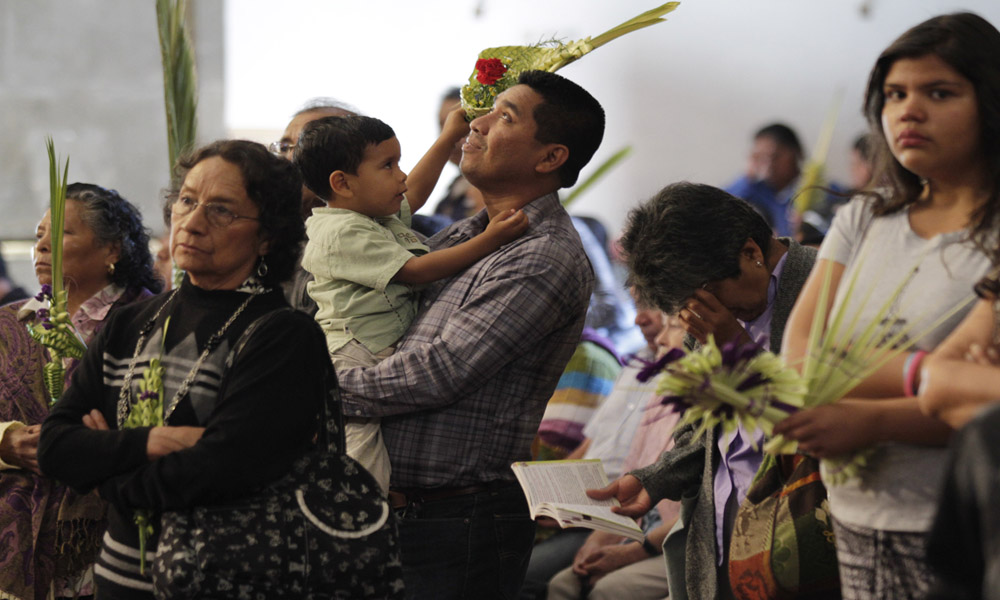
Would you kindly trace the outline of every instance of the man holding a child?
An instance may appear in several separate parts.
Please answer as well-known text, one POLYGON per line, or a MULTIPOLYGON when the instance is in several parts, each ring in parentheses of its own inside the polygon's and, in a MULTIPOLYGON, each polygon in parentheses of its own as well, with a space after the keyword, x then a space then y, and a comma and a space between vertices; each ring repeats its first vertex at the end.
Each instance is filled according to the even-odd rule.
POLYGON ((514 597, 521 585, 533 542, 534 524, 509 465, 530 458, 529 449, 548 400, 579 339, 593 284, 593 274, 575 229, 559 201, 557 190, 572 185, 603 137, 604 113, 598 101, 577 85, 551 72, 523 72, 518 84, 499 95, 492 112, 474 120, 463 150, 462 173, 483 193, 486 210, 450 226, 426 242, 432 251, 457 245, 484 231, 490 219, 512 210, 523 211, 530 223, 527 232, 453 277, 434 282, 424 290, 418 314, 392 355, 373 367, 344 369, 340 374, 346 416, 379 417, 392 468, 390 497, 399 517, 407 595, 411 598, 514 597))

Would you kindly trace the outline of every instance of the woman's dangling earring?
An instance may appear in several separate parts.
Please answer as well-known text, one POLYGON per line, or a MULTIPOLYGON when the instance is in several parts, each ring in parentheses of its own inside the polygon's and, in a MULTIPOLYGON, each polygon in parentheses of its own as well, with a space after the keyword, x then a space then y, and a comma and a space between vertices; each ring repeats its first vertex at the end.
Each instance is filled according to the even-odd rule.
POLYGON ((256 273, 258 278, 262 279, 266 276, 268 272, 268 268, 266 264, 263 254, 260 258, 257 268, 256 273))

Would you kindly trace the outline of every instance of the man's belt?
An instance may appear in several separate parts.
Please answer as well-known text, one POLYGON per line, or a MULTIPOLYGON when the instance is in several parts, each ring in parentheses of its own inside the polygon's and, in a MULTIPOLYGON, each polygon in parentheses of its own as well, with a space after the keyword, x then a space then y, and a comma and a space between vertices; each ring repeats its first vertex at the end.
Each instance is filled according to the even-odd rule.
POLYGON ((474 494, 497 489, 498 485, 484 484, 473 485, 460 487, 420 488, 397 488, 389 490, 388 499, 392 508, 403 508, 412 503, 417 504, 426 503, 461 496, 474 494))

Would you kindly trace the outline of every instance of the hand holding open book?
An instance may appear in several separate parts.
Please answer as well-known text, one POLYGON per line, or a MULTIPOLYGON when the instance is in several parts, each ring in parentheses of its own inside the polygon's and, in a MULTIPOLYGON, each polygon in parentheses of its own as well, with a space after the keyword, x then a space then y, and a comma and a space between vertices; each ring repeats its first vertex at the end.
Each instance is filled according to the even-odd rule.
POLYGON ((599 500, 588 497, 585 490, 603 488, 609 484, 600 459, 581 460, 538 461, 513 463, 512 468, 525 493, 532 518, 543 516, 552 517, 562 528, 581 527, 610 532, 639 541, 644 540, 644 534, 634 519, 614 512, 612 508, 620 505, 614 498, 599 500))

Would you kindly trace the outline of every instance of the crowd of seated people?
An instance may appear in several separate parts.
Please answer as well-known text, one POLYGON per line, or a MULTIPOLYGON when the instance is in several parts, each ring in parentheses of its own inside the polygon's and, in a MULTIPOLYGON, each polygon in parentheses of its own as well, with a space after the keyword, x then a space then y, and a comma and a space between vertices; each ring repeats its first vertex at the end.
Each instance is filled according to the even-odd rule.
MULTIPOLYGON (((389 124, 327 97, 307 102, 270 149, 253 142, 221 139, 181 157, 164 211, 169 231, 156 267, 140 212, 113 189, 80 182, 68 186, 61 257, 65 316, 46 304, 53 285, 53 215, 41 215, 32 259, 40 294, 34 299, 0 272, 0 598, 162 598, 174 593, 145 566, 162 562, 160 520, 140 529, 133 516, 234 505, 281 481, 316 444, 334 385, 349 468, 372 474, 368 496, 385 505, 393 551, 337 565, 346 581, 372 560, 400 569, 400 581, 365 579, 366 595, 393 598, 846 598, 851 599, 1000 598, 1000 554, 995 543, 1000 375, 1000 31, 973 13, 936 16, 906 31, 880 54, 870 74, 862 108, 871 129, 854 143, 851 181, 805 215, 795 212, 805 155, 795 131, 779 122, 756 131, 746 173, 727 187, 668 181, 653 197, 631 201, 625 227, 613 240, 597 219, 569 215, 559 200, 601 146, 605 111, 588 91, 558 74, 529 70, 497 97, 492 111, 468 122, 453 89, 441 98, 440 135, 408 174, 400 167, 401 145, 389 124), (715 343, 773 352, 801 370, 817 327, 845 309, 858 333, 872 323, 892 332, 881 342, 907 346, 831 404, 793 412, 770 431, 746 421, 727 429, 682 422, 684 405, 658 391, 654 372, 670 357, 715 343), (764 451, 771 435, 797 442, 797 460, 813 460, 827 542, 835 549, 820 566, 838 574, 831 587, 789 586, 774 557, 762 570, 779 574, 762 587, 749 586, 733 533, 758 530, 739 521, 776 464, 764 451), (638 520, 643 541, 531 517, 510 463, 529 460, 600 459, 610 483, 587 494, 638 520), (82 357, 64 358, 39 342, 38 331, 69 330, 87 348, 82 357), (126 417, 151 396, 156 364, 161 365, 159 421, 136 427, 126 417), (449 160, 461 169, 434 215, 419 215, 449 160), (869 457, 855 477, 835 477, 832 460, 863 452, 869 457)), ((309 597, 334 597, 340 588, 300 582, 288 573, 277 579, 309 597)), ((212 592, 232 599, 261 591, 237 585, 212 592)))

